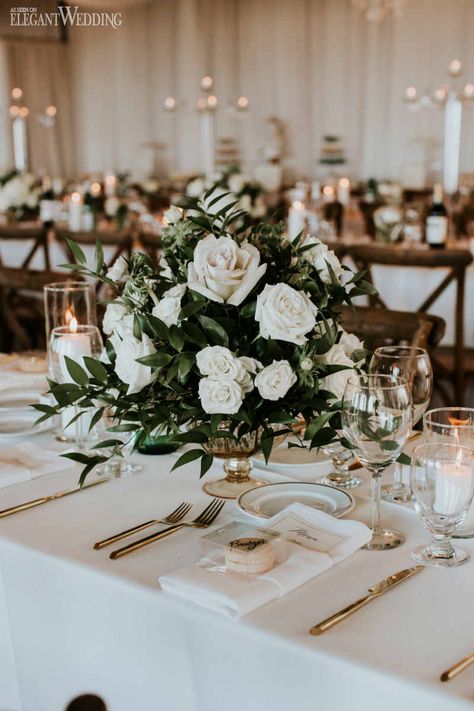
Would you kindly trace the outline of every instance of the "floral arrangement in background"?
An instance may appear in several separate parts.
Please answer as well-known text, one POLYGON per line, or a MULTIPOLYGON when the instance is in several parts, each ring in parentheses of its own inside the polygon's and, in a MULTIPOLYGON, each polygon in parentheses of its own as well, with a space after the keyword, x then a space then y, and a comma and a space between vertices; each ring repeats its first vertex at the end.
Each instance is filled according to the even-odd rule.
POLYGON ((303 418, 307 427, 299 446, 319 447, 337 438, 341 397, 348 377, 361 365, 366 354, 362 343, 338 324, 337 306, 373 289, 360 274, 352 274, 325 245, 313 238, 303 243, 301 234, 292 243, 287 239, 283 224, 249 226, 249 215, 213 187, 187 211, 173 206, 167 212, 159 274, 145 255, 137 252, 128 260, 121 256, 108 271, 98 243, 95 270, 89 269, 80 246, 70 242, 80 272, 96 276, 117 290, 118 296, 108 304, 102 326, 108 340, 102 358, 79 363, 65 359, 72 382, 49 384, 55 405, 36 405, 46 419, 74 404, 85 410, 96 409, 91 423, 97 423, 108 407, 114 410, 115 425, 109 429, 109 439, 95 446, 95 453, 66 455, 84 464, 81 482, 94 465, 105 460, 107 447, 122 446, 122 442, 113 438, 113 432, 128 432, 136 447, 153 433, 167 431, 179 443, 193 445, 179 459, 175 466, 199 459, 202 476, 213 462, 205 446, 217 436, 237 439, 261 428, 261 448, 268 458, 275 438, 303 418))
POLYGON ((39 212, 39 203, 41 191, 36 185, 35 177, 30 174, 20 174, 17 170, 12 170, 0 177, 0 213, 5 213, 10 219, 19 221, 36 218, 39 212))
POLYGON ((267 213, 267 206, 265 200, 265 191, 262 185, 251 177, 240 172, 239 166, 233 166, 224 172, 217 172, 208 180, 200 176, 195 177, 189 181, 186 187, 187 198, 202 199, 207 189, 214 188, 215 196, 219 195, 223 196, 226 192, 230 193, 228 203, 237 198, 239 208, 247 213, 255 220, 263 219, 267 213))

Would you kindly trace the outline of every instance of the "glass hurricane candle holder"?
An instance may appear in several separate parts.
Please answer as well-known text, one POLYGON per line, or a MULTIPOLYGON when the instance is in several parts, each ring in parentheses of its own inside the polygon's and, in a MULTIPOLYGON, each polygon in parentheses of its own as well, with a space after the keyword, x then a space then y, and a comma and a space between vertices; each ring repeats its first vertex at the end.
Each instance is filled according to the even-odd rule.
POLYGON ((358 487, 363 481, 351 472, 349 467, 350 463, 354 458, 352 451, 346 448, 338 441, 322 446, 323 450, 331 459, 333 470, 321 480, 323 483, 344 489, 358 487))
POLYGON ((51 331, 58 327, 68 327, 74 317, 79 324, 97 325, 96 297, 95 286, 92 282, 76 281, 66 281, 53 283, 46 285, 43 290, 45 314, 46 343, 49 343, 51 331))
MULTIPOLYGON (((445 407, 429 410, 423 417, 424 433, 424 440, 428 443, 452 443, 462 445, 474 450, 474 409, 465 407, 445 407)), ((457 527, 453 538, 474 538, 474 502, 467 513, 462 523, 457 527)))
POLYGON ((432 537, 431 543, 418 546, 411 555, 420 564, 447 567, 457 566, 468 561, 471 557, 468 553, 452 545, 451 538, 456 528, 463 520, 472 502, 474 493, 474 473, 473 450, 456 444, 442 443, 433 443, 419 445, 413 452, 411 471, 411 485, 415 501, 415 508, 432 537))
MULTIPOLYGON (((48 366, 50 378, 54 381, 61 384, 74 382, 67 365, 66 357, 76 362, 87 371, 84 361, 84 357, 98 358, 102 351, 103 345, 99 329, 92 325, 78 325, 74 317, 69 326, 61 326, 53 329, 50 337, 48 355, 48 366)), ((76 404, 70 406, 66 406, 61 413, 59 426, 55 433, 58 440, 69 442, 74 442, 79 449, 84 449, 88 435, 93 411, 76 404), (78 415, 77 419, 71 422, 78 415)))

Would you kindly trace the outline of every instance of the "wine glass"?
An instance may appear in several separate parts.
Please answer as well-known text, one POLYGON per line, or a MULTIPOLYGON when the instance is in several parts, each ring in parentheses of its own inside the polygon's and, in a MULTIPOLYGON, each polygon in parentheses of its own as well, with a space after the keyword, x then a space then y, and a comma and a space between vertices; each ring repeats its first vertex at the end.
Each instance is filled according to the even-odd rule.
MULTIPOLYGON (((474 409, 465 407, 445 407, 429 410, 423 417, 424 431, 424 442, 447 443, 462 445, 474 450, 474 409)), ((453 538, 474 538, 474 503, 469 510, 460 526, 455 531, 453 538)))
POLYGON ((121 424, 114 416, 114 408, 107 408, 101 422, 102 430, 107 432, 108 439, 113 439, 121 442, 121 445, 117 444, 108 448, 99 450, 102 455, 105 452, 110 455, 108 460, 95 468, 96 476, 108 478, 123 478, 128 477, 142 470, 142 465, 135 463, 131 463, 129 459, 134 450, 136 437, 136 433, 132 432, 118 432, 110 431, 110 428, 121 424))
POLYGON ((404 542, 404 536, 399 532, 382 528, 380 521, 380 481, 383 471, 395 461, 401 453, 409 435, 412 422, 412 402, 410 390, 406 380, 388 375, 371 374, 351 377, 348 381, 342 400, 341 419, 344 435, 362 463, 372 475, 372 539, 365 547, 370 550, 383 550, 395 548, 404 542))
MULTIPOLYGON (((412 395, 413 411, 413 426, 419 421, 428 406, 431 396, 433 384, 433 375, 431 363, 428 353, 424 348, 407 346, 383 346, 375 350, 369 365, 369 372, 404 378, 407 382, 412 395)), ((382 498, 389 501, 402 502, 410 501, 412 497, 410 487, 403 482, 403 467, 400 463, 396 463, 394 468, 393 483, 382 486, 382 498)))
MULTIPOLYGON (((353 454, 350 450, 343 446, 340 441, 335 441, 322 447, 323 451, 328 454, 331 459, 333 470, 321 480, 322 483, 341 488, 353 488, 358 486, 362 483, 361 479, 350 472, 349 464, 353 458, 353 454)), ((343 432, 337 432, 341 436, 343 432)))
POLYGON ((470 559, 470 554, 452 546, 451 537, 457 527, 463 520, 471 504, 474 493, 474 466, 472 450, 454 443, 432 443, 417 446, 412 455, 411 484, 415 501, 415 508, 431 535, 433 540, 428 545, 424 544, 414 549, 412 556, 416 561, 425 565, 452 567, 463 564, 470 559))

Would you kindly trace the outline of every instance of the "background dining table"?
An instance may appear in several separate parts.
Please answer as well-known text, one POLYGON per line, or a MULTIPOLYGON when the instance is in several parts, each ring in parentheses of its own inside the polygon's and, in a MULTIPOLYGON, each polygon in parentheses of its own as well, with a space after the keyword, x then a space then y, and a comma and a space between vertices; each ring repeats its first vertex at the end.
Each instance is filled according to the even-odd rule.
MULTIPOLYGON (((364 594, 369 586, 394 572, 413 565, 409 552, 428 535, 410 505, 383 504, 384 521, 406 534, 406 544, 389 552, 361 551, 291 593, 237 621, 160 591, 159 576, 196 562, 202 554, 199 530, 186 530, 118 560, 109 560, 110 547, 96 552, 92 543, 142 521, 167 514, 184 500, 192 503, 197 514, 211 499, 203 492, 195 463, 170 473, 176 455, 157 456, 133 455, 143 471, 128 478, 118 478, 79 493, 0 520, 0 708, 10 711, 51 711, 64 708, 72 697, 86 691, 100 694, 111 711, 145 711, 170 710, 189 711, 285 709, 338 711, 342 709, 390 711, 404 707, 430 711, 461 711, 472 707, 474 696, 474 667, 447 684, 439 682, 439 673, 474 649, 472 602, 474 598, 474 561, 455 569, 426 569, 317 638, 307 634, 310 627, 364 594)), ((0 489, 1 509, 75 485, 79 469, 70 469, 0 489)), ((357 505, 348 517, 369 523, 368 475, 364 472, 365 485, 352 491, 357 505)), ((245 517, 233 502, 227 502, 215 525, 245 517)), ((28 438, 40 449, 63 449, 48 432, 28 438)), ((283 481, 281 474, 267 473, 267 480, 283 481)), ((474 554, 474 542, 467 540, 461 543, 474 554)), ((216 477, 218 462, 205 477, 216 477)))

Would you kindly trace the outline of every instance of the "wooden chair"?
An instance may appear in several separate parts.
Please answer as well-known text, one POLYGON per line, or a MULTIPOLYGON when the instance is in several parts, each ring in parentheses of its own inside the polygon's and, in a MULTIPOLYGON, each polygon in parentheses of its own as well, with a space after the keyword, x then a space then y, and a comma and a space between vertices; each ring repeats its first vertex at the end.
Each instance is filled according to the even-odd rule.
MULTIPOLYGON (((449 248, 438 250, 415 248, 406 248, 396 245, 352 244, 347 244, 343 251, 353 259, 358 269, 367 271, 367 279, 373 283, 371 267, 375 265, 395 266, 409 268, 443 268, 449 270, 439 284, 423 301, 416 309, 416 313, 426 313, 434 303, 453 281, 456 285, 455 322, 455 341, 452 365, 448 367, 435 356, 432 363, 438 376, 452 380, 457 405, 462 405, 465 385, 464 314, 465 273, 473 258, 470 250, 459 248, 449 248)), ((386 305, 379 295, 370 297, 370 306, 386 309, 386 305)), ((443 397, 448 400, 447 394, 443 391, 443 397)))
MULTIPOLYGON (((45 269, 50 269, 50 260, 48 239, 49 235, 49 231, 43 224, 36 227, 22 227, 18 226, 12 227, 4 226, 0 226, 0 242, 19 242, 32 241, 33 243, 20 266, 23 268, 28 268, 35 256, 40 250, 43 254, 45 269)), ((2 263, 0 252, 0 266, 2 263)))
POLYGON ((0 331, 0 349, 5 352, 26 350, 32 348, 45 348, 43 288, 48 283, 78 280, 77 274, 30 270, 0 266, 0 313, 4 326, 0 331))
POLYGON ((342 306, 338 308, 341 324, 348 332, 353 333, 363 340, 367 348, 371 350, 384 345, 394 345, 405 344, 417 347, 426 348, 431 354, 443 337, 445 330, 445 321, 440 317, 428 314, 406 312, 367 307, 356 307, 342 306))

